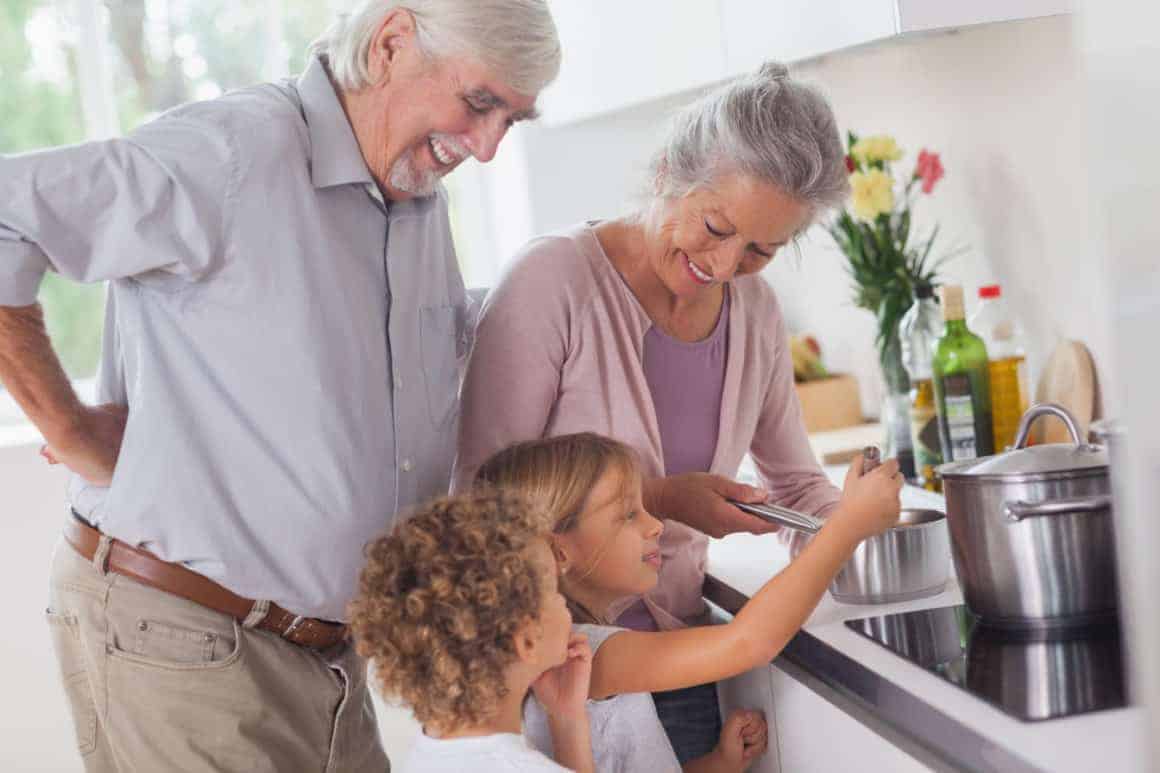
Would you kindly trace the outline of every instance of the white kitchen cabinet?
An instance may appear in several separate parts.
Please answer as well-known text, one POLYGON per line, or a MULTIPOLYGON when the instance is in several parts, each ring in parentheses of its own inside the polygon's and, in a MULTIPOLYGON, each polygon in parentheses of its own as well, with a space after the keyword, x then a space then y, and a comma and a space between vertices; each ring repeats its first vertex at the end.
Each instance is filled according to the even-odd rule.
POLYGON ((771 58, 791 63, 902 35, 1071 12, 1075 0, 813 0, 577 0, 549 0, 563 46, 563 62, 558 80, 546 89, 540 101, 546 126, 570 123, 709 84, 752 70, 771 58))
POLYGON ((766 60, 774 59, 786 62, 793 62, 891 36, 897 32, 894 0, 720 0, 727 72, 732 75, 754 70, 766 60))
POLYGON ((926 773, 931 769, 778 668, 775 664, 769 670, 774 699, 777 745, 781 771, 889 771, 893 773, 926 773))
POLYGON ((767 59, 795 62, 863 44, 912 33, 1066 13, 1072 10, 1072 0, 886 0, 720 0, 722 27, 725 35, 725 68, 731 76, 754 69, 767 59))
POLYGON ((549 125, 571 122, 726 78, 719 4, 714 0, 679 0, 663 3, 652 0, 555 0, 549 4, 562 40, 563 60, 559 77, 544 93, 540 101, 545 123, 549 125))

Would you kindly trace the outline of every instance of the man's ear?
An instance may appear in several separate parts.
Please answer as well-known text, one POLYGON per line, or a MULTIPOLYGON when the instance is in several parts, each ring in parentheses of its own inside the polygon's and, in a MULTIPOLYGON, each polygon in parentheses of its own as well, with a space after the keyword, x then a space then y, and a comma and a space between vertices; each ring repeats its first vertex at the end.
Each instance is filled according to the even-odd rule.
POLYGON ((409 10, 397 7, 386 15, 371 43, 371 47, 368 53, 368 66, 373 84, 380 85, 389 81, 392 66, 403 52, 414 47, 416 40, 416 30, 414 18, 409 10))

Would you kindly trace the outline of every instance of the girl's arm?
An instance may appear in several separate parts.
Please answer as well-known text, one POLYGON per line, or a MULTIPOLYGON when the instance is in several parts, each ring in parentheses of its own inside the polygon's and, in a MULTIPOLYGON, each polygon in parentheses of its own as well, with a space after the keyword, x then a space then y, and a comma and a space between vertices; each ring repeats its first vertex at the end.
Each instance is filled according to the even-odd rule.
POLYGON ((900 481, 897 462, 893 459, 861 478, 861 458, 856 458, 846 477, 846 493, 821 530, 791 564, 765 584, 728 624, 661 632, 621 632, 609 637, 594 655, 590 695, 595 700, 622 693, 666 691, 725 679, 772 660, 797 632, 819 602, 831 580, 863 539, 886 529, 898 521, 900 481))

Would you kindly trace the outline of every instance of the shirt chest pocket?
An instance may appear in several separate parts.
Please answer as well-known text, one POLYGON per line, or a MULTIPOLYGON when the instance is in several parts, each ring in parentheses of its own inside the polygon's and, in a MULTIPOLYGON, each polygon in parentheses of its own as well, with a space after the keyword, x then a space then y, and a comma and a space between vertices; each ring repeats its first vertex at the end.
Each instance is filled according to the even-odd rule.
POLYGON ((420 354, 431 420, 435 426, 442 426, 453 416, 456 406, 463 362, 470 347, 470 336, 466 323, 466 309, 462 306, 427 306, 420 309, 420 354))

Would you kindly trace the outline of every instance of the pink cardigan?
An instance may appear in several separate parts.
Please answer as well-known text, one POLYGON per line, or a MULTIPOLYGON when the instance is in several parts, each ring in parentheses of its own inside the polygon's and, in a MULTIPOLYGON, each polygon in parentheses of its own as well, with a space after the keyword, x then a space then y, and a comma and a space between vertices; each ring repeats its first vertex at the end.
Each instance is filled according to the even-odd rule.
MULTIPOLYGON (((661 438, 642 364, 643 338, 653 323, 604 252, 590 224, 583 224, 533 240, 522 250, 484 304, 463 383, 458 451, 452 486, 465 489, 480 464, 494 452, 522 440, 591 430, 625 442, 639 452, 646 477, 664 476, 661 438)), ((726 371, 717 443, 710 472, 734 477, 745 452, 751 453, 771 501, 806 512, 822 513, 836 503, 841 492, 828 482, 811 451, 793 385, 793 370, 785 326, 774 292, 760 276, 750 275, 733 280, 726 371)), ((683 523, 667 520, 661 540, 663 563, 659 585, 645 601, 652 610, 664 610, 662 628, 673 618, 690 623, 701 619, 706 608, 701 596, 708 537, 683 523)))

